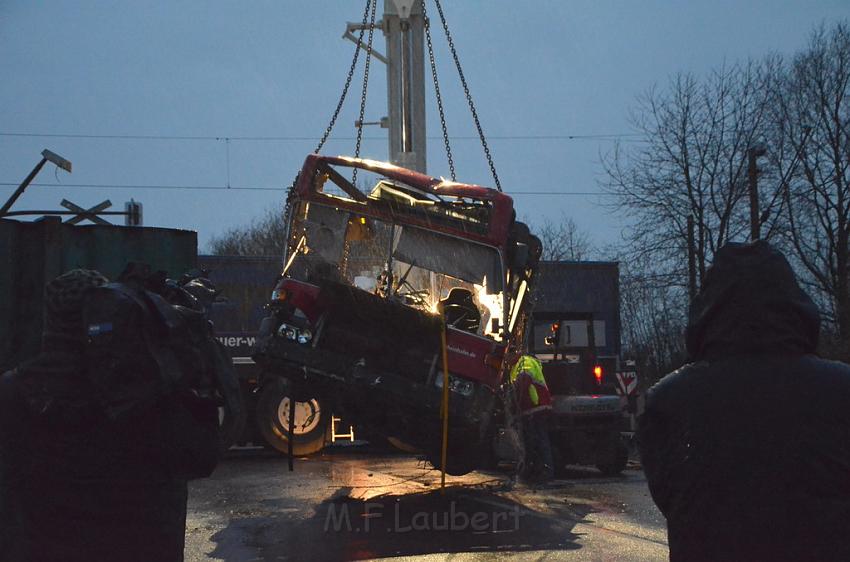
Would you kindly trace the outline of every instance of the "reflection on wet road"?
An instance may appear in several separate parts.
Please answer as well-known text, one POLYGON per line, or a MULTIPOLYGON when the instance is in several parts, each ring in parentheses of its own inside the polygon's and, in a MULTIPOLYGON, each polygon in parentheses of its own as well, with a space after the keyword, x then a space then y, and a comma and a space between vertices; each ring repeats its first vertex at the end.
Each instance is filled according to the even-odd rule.
POLYGON ((227 459, 210 479, 196 482, 191 486, 186 542, 186 561, 346 560, 408 557, 420 560, 475 560, 507 557, 518 560, 564 559, 575 560, 667 560, 665 521, 650 500, 642 472, 628 469, 621 478, 603 478, 593 469, 576 469, 568 478, 534 490, 521 484, 511 485, 505 474, 477 472, 461 477, 447 477, 447 491, 439 492, 440 473, 410 455, 371 455, 340 452, 296 461, 295 473, 287 472, 285 459, 262 452, 246 451, 227 459))

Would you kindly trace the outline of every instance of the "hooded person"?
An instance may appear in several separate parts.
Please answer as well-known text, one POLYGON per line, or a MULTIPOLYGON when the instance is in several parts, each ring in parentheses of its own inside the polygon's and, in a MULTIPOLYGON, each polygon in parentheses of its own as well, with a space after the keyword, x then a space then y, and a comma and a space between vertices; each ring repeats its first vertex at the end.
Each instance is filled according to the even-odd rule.
POLYGON ((692 305, 686 337, 690 363, 663 378, 647 394, 645 411, 640 418, 638 437, 643 465, 653 499, 667 519, 670 561, 756 561, 850 560, 850 366, 815 356, 820 324, 818 309, 800 287, 785 257, 763 240, 748 244, 728 244, 719 250, 692 305))
MULTIPOLYGON (((92 377, 108 366, 90 363, 91 326, 86 330, 86 313, 100 291, 108 290, 107 279, 95 271, 77 269, 64 274, 48 283, 45 290, 45 318, 41 353, 0 378, 0 458, 3 464, 0 476, 0 559, 18 562, 41 561, 151 561, 174 562, 183 560, 187 490, 187 478, 177 473, 169 463, 167 439, 179 425, 192 423, 186 416, 176 421, 173 401, 166 396, 138 402, 138 406, 121 417, 109 416, 92 377)), ((121 368, 128 378, 148 378, 154 387, 156 371, 147 368, 141 355, 136 367, 128 363, 121 368)))

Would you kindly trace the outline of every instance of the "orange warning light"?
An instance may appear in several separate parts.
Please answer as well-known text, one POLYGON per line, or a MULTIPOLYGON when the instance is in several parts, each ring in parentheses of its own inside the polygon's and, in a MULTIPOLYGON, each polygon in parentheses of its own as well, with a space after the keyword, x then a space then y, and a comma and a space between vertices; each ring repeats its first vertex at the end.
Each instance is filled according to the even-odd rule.
POLYGON ((602 366, 598 365, 596 365, 593 370, 594 375, 598 384, 602 384, 603 370, 602 366))

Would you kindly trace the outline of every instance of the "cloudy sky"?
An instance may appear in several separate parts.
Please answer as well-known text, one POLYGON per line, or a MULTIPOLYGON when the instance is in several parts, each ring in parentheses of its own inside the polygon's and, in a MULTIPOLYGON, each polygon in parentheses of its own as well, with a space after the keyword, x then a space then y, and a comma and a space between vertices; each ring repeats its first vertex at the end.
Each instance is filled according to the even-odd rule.
MULTIPOLYGON (((35 164, 46 147, 74 162, 72 175, 47 167, 13 209, 57 209, 63 197, 87 207, 109 198, 116 208, 131 198, 143 202, 145 225, 197 229, 202 251, 211 237, 281 206, 284 190, 322 133, 338 100, 354 48, 341 37, 347 22, 361 19, 365 0, 172 1, 0 0, 0 196, 4 201, 35 164)), ((804 45, 813 26, 850 17, 850 0, 591 0, 585 1, 443 0, 444 8, 505 190, 513 195, 519 215, 531 220, 569 215, 600 244, 617 241, 623 224, 600 205, 599 182, 604 179, 598 159, 619 139, 627 146, 638 141, 627 119, 636 95, 682 70, 701 75, 718 65, 774 52, 790 54, 804 45), (559 195, 522 194, 552 190, 559 195)), ((493 185, 441 31, 435 27, 436 54, 446 106, 459 181, 493 185)), ((352 154, 360 86, 358 77, 325 153, 352 154)), ((429 170, 434 176, 449 175, 429 82, 429 170)), ((375 120, 386 114, 384 67, 374 64, 365 118, 375 120)), ((386 130, 366 128, 363 156, 387 159, 386 130)), ((376 46, 383 51, 383 36, 376 34, 376 46)))

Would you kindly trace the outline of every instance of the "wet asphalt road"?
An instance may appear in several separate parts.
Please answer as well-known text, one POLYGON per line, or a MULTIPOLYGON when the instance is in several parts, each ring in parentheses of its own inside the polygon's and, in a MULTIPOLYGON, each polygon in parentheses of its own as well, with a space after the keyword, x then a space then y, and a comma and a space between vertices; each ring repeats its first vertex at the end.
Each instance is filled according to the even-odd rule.
POLYGON ((652 502, 642 472, 628 468, 622 477, 606 478, 594 470, 576 468, 566 478, 536 489, 520 484, 506 487, 507 475, 496 472, 477 472, 461 477, 448 477, 445 495, 439 492, 440 474, 412 455, 370 454, 353 450, 334 451, 315 458, 296 460, 294 473, 288 472, 286 459, 260 450, 238 451, 223 462, 211 478, 191 484, 186 539, 186 560, 265 561, 290 560, 357 560, 383 558, 426 560, 477 560, 501 558, 516 560, 667 560, 665 521, 652 502))

